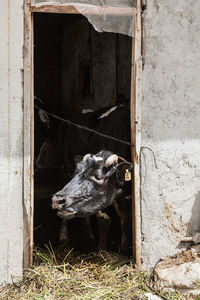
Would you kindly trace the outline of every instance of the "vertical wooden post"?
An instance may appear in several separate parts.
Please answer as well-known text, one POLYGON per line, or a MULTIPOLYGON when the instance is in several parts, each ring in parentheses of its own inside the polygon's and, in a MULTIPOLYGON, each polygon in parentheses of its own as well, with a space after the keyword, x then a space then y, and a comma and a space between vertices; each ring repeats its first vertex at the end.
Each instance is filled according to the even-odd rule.
POLYGON ((132 149, 131 153, 132 157, 133 168, 132 203, 132 212, 133 220, 132 224, 133 228, 133 256, 138 267, 142 266, 141 265, 141 247, 140 214, 140 165, 139 158, 141 139, 141 83, 142 69, 141 46, 141 0, 137 0, 137 8, 135 24, 134 33, 134 37, 132 41, 132 49, 131 88, 131 101, 130 106, 131 116, 130 114, 131 122, 131 142, 135 145, 132 149))
POLYGON ((33 166, 34 144, 34 125, 33 84, 33 16, 30 9, 30 0, 25 0, 25 13, 24 20, 25 24, 24 29, 24 34, 25 38, 24 43, 24 108, 24 172, 24 213, 24 268, 32 264, 33 238, 33 207, 34 209, 33 200, 33 166))

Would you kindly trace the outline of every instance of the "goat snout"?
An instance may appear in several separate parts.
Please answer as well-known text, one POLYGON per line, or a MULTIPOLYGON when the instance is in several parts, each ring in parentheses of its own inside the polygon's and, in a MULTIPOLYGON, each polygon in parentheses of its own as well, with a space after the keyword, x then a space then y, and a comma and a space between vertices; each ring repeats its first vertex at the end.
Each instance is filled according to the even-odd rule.
POLYGON ((52 199, 52 208, 55 209, 61 209, 63 205, 64 205, 66 200, 65 199, 63 196, 56 194, 55 194, 52 199))

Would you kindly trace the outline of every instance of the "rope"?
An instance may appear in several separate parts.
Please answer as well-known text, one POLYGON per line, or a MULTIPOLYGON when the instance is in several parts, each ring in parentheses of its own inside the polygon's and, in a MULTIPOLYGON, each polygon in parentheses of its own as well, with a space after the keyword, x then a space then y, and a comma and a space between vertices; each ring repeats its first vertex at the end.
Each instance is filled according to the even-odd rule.
POLYGON ((112 136, 101 133, 93 129, 91 129, 87 127, 83 126, 68 120, 58 116, 45 110, 40 108, 38 105, 34 104, 34 105, 38 110, 42 110, 43 111, 47 114, 61 121, 70 125, 72 125, 76 127, 84 130, 87 131, 91 132, 95 134, 103 137, 109 139, 125 144, 129 146, 134 147, 134 144, 125 141, 114 137, 112 136))

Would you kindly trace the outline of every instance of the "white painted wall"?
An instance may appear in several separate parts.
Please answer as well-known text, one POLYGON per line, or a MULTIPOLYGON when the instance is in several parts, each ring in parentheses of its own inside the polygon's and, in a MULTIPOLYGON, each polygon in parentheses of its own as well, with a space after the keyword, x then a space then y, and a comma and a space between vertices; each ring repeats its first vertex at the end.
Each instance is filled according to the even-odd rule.
POLYGON ((186 0, 147 0, 147 10, 144 15, 145 55, 145 65, 143 73, 142 128, 142 145, 151 148, 155 155, 158 167, 156 170, 151 150, 143 148, 141 153, 142 173, 141 187, 142 199, 141 203, 142 213, 142 246, 143 268, 152 268, 161 257, 173 254, 181 250, 179 242, 180 238, 185 236, 192 232, 200 231, 200 50, 200 20, 199 16, 200 6, 200 1, 186 0))
POLYGON ((23 218, 22 195, 22 178, 23 156, 23 113, 22 109, 23 93, 22 71, 23 67, 23 12, 23 0, 0 0, 0 10, 1 14, 0 21, 0 125, 0 216, 0 284, 10 282, 12 277, 19 276, 22 274, 23 247, 23 218))

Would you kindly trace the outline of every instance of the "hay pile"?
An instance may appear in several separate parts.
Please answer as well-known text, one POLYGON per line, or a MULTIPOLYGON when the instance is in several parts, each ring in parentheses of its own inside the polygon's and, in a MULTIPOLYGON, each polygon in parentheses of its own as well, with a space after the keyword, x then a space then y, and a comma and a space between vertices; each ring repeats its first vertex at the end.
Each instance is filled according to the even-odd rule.
POLYGON ((161 299, 183 299, 178 293, 170 294, 164 293, 161 288, 153 283, 149 274, 135 269, 130 259, 106 251, 84 255, 79 255, 71 250, 54 251, 50 244, 45 250, 35 249, 35 262, 33 268, 26 270, 22 281, 16 284, 8 285, 0 290, 0 300, 9 299, 29 299, 40 300, 44 299, 48 300, 59 299, 81 300, 108 299, 127 299, 146 299, 144 293, 151 292, 163 298, 161 299))

